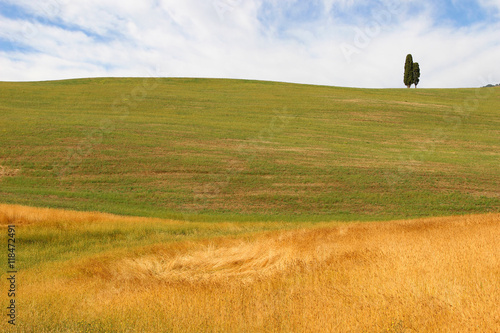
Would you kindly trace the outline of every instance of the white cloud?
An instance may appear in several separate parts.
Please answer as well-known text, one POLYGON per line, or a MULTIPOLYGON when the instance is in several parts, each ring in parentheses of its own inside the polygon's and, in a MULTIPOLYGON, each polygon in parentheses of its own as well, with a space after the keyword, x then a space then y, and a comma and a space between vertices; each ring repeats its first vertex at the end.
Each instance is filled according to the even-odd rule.
MULTIPOLYGON (((313 13, 310 18, 295 21, 297 13, 277 13, 272 23, 261 20, 261 6, 266 0, 151 0, 147 1, 83 0, 48 0, 43 7, 34 1, 16 0, 16 4, 35 17, 27 19, 0 17, 0 39, 7 40, 20 46, 19 50, 0 51, 0 80, 37 80, 95 76, 149 76, 159 68, 164 76, 219 77, 242 78, 363 87, 402 87, 402 69, 406 53, 412 53, 422 68, 421 87, 445 87, 478 86, 481 76, 490 76, 500 82, 500 69, 493 67, 500 55, 500 44, 497 37, 498 23, 487 26, 476 25, 459 29, 442 27, 429 19, 433 6, 431 1, 423 2, 418 17, 410 18, 407 7, 416 1, 385 0, 354 22, 364 22, 357 25, 350 24, 349 17, 333 16, 332 11, 348 13, 361 3, 348 0, 318 0, 323 12, 320 16, 313 13), (345 46, 350 46, 351 54, 346 55, 345 46)), ((500 4, 497 0, 481 0, 489 5, 500 4)))
MULTIPOLYGON (((479 1, 483 6, 495 8, 499 11, 500 11, 500 0, 479 0, 479 1)), ((498 11, 497 14, 499 14, 498 11)))

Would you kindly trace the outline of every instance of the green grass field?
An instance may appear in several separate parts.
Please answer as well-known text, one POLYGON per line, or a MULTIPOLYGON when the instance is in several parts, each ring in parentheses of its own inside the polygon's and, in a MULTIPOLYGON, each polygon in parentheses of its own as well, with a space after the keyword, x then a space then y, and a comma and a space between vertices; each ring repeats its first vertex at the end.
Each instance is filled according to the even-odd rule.
POLYGON ((199 221, 258 221, 379 220, 492 212, 498 212, 500 207, 500 88, 476 89, 359 89, 238 80, 198 79, 121 79, 102 78, 28 83, 0 83, 0 202, 25 205, 199 221))

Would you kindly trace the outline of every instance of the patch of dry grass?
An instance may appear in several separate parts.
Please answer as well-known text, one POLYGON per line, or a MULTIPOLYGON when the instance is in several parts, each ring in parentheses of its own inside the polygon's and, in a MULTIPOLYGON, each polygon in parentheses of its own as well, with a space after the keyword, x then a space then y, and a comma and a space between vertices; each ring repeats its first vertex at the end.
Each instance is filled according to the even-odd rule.
MULTIPOLYGON (((500 326, 500 242, 500 214, 468 216, 370 223, 327 223, 295 230, 272 231, 235 237, 221 237, 197 241, 184 241, 150 246, 141 251, 122 251, 122 256, 97 255, 93 257, 56 264, 44 271, 30 270, 20 273, 19 316, 20 331, 55 332, 109 331, 128 332, 425 332, 496 332, 500 326)), ((63 217, 68 213, 33 209, 33 216, 38 216, 38 223, 63 217)), ((83 224, 100 219, 121 217, 85 212, 76 223, 83 224)), ((3 221, 24 221, 11 215, 5 206, 0 206, 3 221)), ((225 223, 221 228, 231 228, 235 226, 225 223)), ((0 329, 8 329, 3 321, 0 329)))
POLYGON ((16 169, 5 166, 0 165, 0 180, 4 177, 12 177, 16 176, 19 172, 21 170, 17 169, 16 169))
MULTIPOLYGON (((48 226, 62 222, 70 222, 76 225, 92 223, 115 222, 165 222, 170 220, 160 219, 136 217, 128 217, 105 213, 97 212, 80 212, 76 211, 46 208, 31 207, 20 205, 16 205, 0 204, 0 226, 6 226, 10 224, 21 225, 27 225, 48 226)), ((180 223, 178 220, 174 223, 180 223)))

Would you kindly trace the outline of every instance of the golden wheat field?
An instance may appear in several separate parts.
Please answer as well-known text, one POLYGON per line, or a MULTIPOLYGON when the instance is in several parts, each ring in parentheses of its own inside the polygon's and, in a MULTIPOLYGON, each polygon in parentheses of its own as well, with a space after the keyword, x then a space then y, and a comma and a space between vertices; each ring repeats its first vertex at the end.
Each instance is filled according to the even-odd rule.
MULTIPOLYGON (((19 308, 15 330, 2 319, 1 331, 36 332, 500 332, 500 214, 477 215, 398 221, 353 223, 277 224, 282 230, 265 230, 265 223, 196 223, 116 216, 107 214, 69 212, 0 204, 0 223, 4 235, 8 224, 16 225, 19 265, 17 303, 19 308), (133 237, 140 230, 157 230, 146 235, 154 241, 133 237), (60 245, 61 251, 49 252, 60 245), (90 242, 100 238, 103 244, 90 242), (195 228, 196 232, 180 232, 195 228)), ((7 283, 2 275, 2 294, 7 283)))

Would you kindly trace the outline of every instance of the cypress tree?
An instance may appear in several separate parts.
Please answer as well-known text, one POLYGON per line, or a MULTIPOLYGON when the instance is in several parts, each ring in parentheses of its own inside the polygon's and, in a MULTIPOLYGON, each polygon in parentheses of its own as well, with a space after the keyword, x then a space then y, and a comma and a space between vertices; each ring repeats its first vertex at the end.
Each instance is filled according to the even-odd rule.
POLYGON ((415 88, 417 88, 418 82, 419 84, 420 72, 419 63, 413 63, 413 84, 415 84, 415 88))
POLYGON ((414 80, 413 69, 413 59, 411 54, 408 54, 406 58, 405 68, 404 77, 404 84, 408 87, 406 88, 410 88, 413 83, 414 83, 413 78, 414 80))

